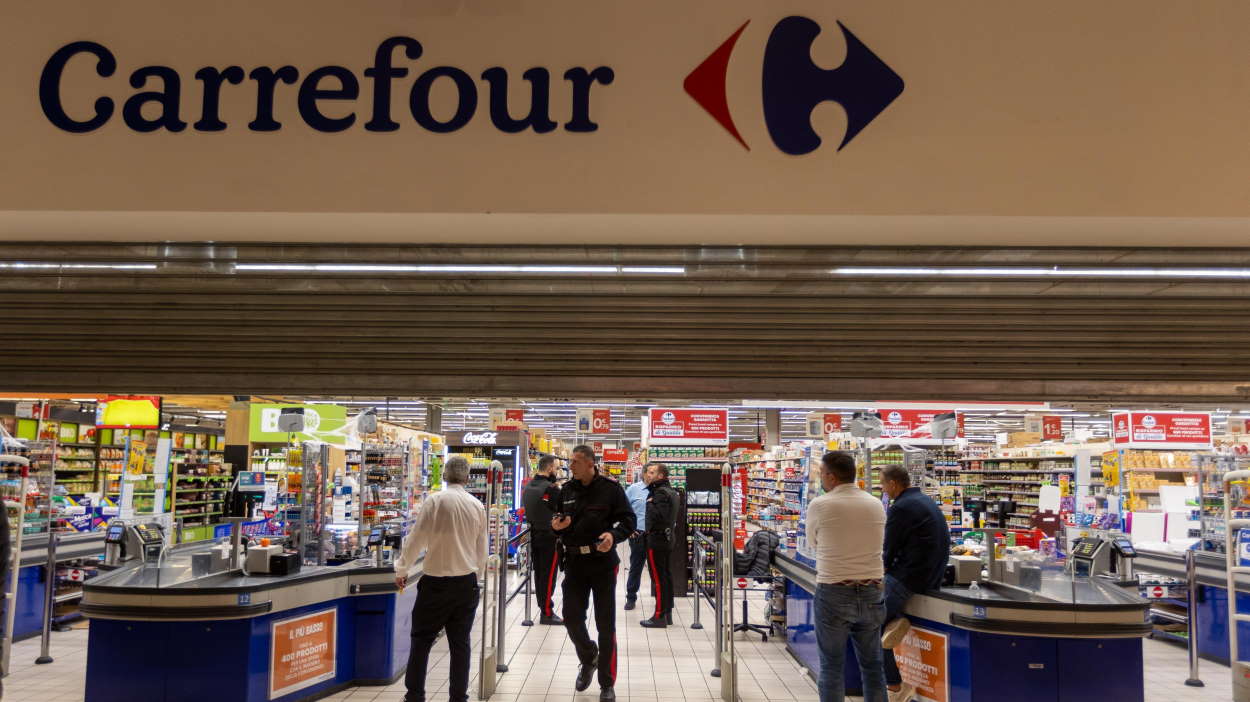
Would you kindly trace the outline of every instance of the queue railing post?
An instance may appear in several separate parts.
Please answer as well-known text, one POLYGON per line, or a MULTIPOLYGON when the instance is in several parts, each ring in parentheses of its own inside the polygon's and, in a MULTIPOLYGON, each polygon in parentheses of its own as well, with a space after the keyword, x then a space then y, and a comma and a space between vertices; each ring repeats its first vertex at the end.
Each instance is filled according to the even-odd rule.
POLYGON ((525 582, 524 586, 525 608, 525 616, 520 625, 530 627, 534 625, 531 608, 533 599, 532 587, 533 575, 532 534, 532 529, 524 542, 525 554, 526 554, 525 563, 525 582))
MULTIPOLYGON (((508 553, 510 546, 510 539, 505 538, 502 542, 503 546, 500 553, 500 563, 498 579, 497 629, 496 633, 497 639, 496 649, 497 651, 496 672, 508 672, 508 665, 504 662, 506 653, 505 649, 507 606, 510 600, 507 584, 508 562, 508 553)), ((511 523, 503 527, 503 533, 507 534, 511 523)))
POLYGON ((696 531, 693 545, 695 558, 692 579, 695 590, 695 595, 692 599, 693 607, 693 613, 691 629, 698 630, 704 629, 700 620, 701 600, 703 593, 703 581, 706 559, 702 544, 699 538, 700 532, 696 531))
POLYGON ((55 604, 55 587, 57 566, 56 553, 60 534, 50 529, 48 536, 48 558, 45 568, 45 599, 43 609, 40 656, 35 660, 36 665, 49 664, 54 661, 50 654, 50 636, 52 628, 52 621, 55 604))
POLYGON ((722 590, 720 560, 718 555, 716 559, 717 564, 714 568, 713 579, 715 597, 714 604, 716 635, 715 659, 716 663, 710 674, 714 677, 720 677, 724 638, 723 631, 723 609, 721 605, 722 590))
POLYGON ((1188 616, 1187 621, 1187 634, 1189 673, 1185 685, 1191 687, 1201 687, 1205 686, 1199 675, 1198 626, 1198 603, 1197 592, 1199 586, 1197 580, 1196 551, 1189 549, 1185 553, 1188 616))

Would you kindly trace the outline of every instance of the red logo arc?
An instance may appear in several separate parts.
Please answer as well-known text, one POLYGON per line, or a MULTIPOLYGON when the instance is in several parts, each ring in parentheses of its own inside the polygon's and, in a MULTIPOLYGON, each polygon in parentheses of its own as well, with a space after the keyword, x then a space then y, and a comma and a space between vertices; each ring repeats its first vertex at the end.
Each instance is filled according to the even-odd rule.
POLYGON ((734 124, 727 102, 726 79, 729 59, 740 36, 750 21, 749 20, 740 27, 685 78, 683 85, 685 91, 737 140, 745 149, 750 150, 734 124))

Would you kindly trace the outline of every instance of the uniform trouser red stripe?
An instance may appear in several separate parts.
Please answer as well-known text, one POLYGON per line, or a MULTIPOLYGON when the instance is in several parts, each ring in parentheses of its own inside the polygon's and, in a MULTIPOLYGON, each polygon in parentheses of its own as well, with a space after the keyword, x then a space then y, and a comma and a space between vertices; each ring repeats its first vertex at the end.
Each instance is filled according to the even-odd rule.
POLYGON ((558 552, 553 552, 552 559, 548 576, 544 600, 544 615, 548 617, 552 617, 552 599, 554 584, 554 580, 558 564, 558 552))
POLYGON ((652 581, 655 588, 655 594, 656 604, 654 618, 659 618, 663 616, 663 587, 665 587, 656 564, 654 549, 648 548, 647 553, 652 581))

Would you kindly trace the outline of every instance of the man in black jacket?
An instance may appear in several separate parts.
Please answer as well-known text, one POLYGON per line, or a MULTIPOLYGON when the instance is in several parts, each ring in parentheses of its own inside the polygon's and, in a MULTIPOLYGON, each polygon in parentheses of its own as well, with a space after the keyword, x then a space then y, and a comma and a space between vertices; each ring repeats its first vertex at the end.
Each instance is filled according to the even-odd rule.
POLYGON ((903 614, 907 601, 912 595, 940 587, 950 552, 949 528, 944 515, 936 504, 918 488, 910 486, 910 475, 901 465, 886 465, 882 470, 882 488, 891 498, 885 529, 883 553, 885 576, 885 624, 883 628, 882 645, 885 650, 885 677, 891 700, 909 700, 916 690, 913 685, 903 683, 892 649, 902 641, 910 627, 910 622, 903 614))
POLYGON ((597 667, 601 702, 614 702, 616 698, 614 690, 617 666, 615 627, 615 593, 619 560, 614 546, 627 539, 636 528, 636 518, 620 483, 597 473, 594 450, 584 444, 574 448, 570 464, 573 477, 561 490, 552 529, 560 537, 564 552, 563 615, 566 628, 578 654, 580 665, 575 688, 579 693, 588 687, 597 667), (593 592, 598 645, 591 640, 586 625, 586 612, 593 592))
POLYGON ((672 623, 673 596, 671 566, 671 560, 677 512, 678 495, 668 481, 668 467, 662 463, 653 463, 648 468, 648 498, 646 504, 646 532, 647 558, 655 591, 656 607, 652 617, 639 623, 645 628, 663 628, 672 623))
POLYGON ((558 499, 560 490, 555 484, 556 470, 556 460, 554 456, 546 455, 540 458, 534 476, 524 489, 522 499, 526 519, 530 527, 531 556, 534 576, 534 589, 540 612, 540 623, 546 625, 561 625, 564 621, 554 612, 553 597, 558 568, 557 539, 550 525, 554 516, 551 504, 558 499))

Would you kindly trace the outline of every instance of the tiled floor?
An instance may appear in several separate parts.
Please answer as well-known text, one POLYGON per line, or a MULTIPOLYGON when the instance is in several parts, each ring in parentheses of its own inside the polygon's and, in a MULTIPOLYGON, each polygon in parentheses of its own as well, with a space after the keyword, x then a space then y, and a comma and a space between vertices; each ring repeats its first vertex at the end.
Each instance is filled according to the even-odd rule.
MULTIPOLYGON (((713 664, 713 630, 704 607, 704 630, 690 630, 691 599, 678 599, 675 614, 677 625, 663 630, 643 629, 636 624, 645 610, 623 611, 624 594, 618 594, 618 699, 622 702, 710 701, 719 699, 720 680, 707 675, 713 664)), ((502 675, 492 702, 597 701, 597 686, 578 696, 573 689, 577 659, 562 627, 522 627, 523 604, 519 596, 510 608, 506 644, 509 672, 502 675)), ((86 656, 86 629, 52 635, 53 664, 38 666, 33 663, 39 652, 38 638, 16 644, 12 656, 10 677, 6 678, 4 702, 82 702, 86 656)), ((739 633, 740 694, 744 702, 816 702, 815 685, 785 651, 784 642, 772 639, 765 645, 754 635, 748 643, 739 633)), ((1146 702, 1210 702, 1231 700, 1231 683, 1229 669, 1203 660, 1201 672, 1206 688, 1186 688, 1187 666, 1185 650, 1175 644, 1145 640, 1146 702)), ((362 687, 345 691, 325 699, 355 702, 402 702, 403 682, 387 687, 362 687)), ((445 641, 437 643, 431 659, 428 698, 436 702, 446 694, 447 666, 445 641)), ((471 699, 476 699, 479 619, 474 631, 475 645, 471 699)), ((752 621, 760 621, 763 603, 761 599, 752 621)), ((1114 670, 1113 660, 1097 662, 1114 670)), ((646 597, 640 604, 652 604, 646 597)))

